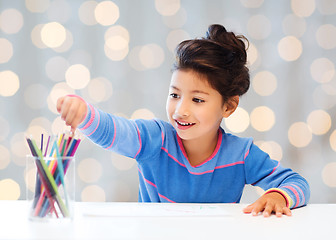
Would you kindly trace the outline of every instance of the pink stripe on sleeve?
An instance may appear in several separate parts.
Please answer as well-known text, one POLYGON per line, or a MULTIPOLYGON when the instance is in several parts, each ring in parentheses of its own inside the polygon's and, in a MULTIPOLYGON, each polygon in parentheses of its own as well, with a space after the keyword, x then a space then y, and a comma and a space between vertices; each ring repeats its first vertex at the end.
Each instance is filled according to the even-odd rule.
POLYGON ((276 167, 274 167, 271 173, 266 176, 271 176, 269 175, 273 174, 280 164, 280 161, 279 161, 276 167))
POLYGON ((301 188, 296 185, 292 184, 289 184, 299 190, 301 194, 303 202, 303 204, 306 202, 304 194, 301 188))
POLYGON ((142 147, 142 143, 139 129, 137 125, 136 125, 139 142, 139 146, 140 145, 138 150, 134 157, 133 156, 134 160, 140 152, 142 147))
POLYGON ((283 186, 283 188, 286 188, 292 191, 294 194, 296 198, 296 205, 293 207, 296 208, 299 204, 300 200, 299 195, 295 188, 294 188, 291 186, 283 186))
POLYGON ((114 134, 112 142, 110 146, 105 149, 107 149, 111 148, 113 146, 116 136, 116 125, 114 119, 112 118, 113 123, 114 127, 114 134))
POLYGON ((100 123, 100 116, 99 112, 97 112, 98 114, 98 121, 97 125, 93 131, 89 134, 86 136, 89 136, 93 134, 97 129, 100 123))
POLYGON ((84 130, 87 129, 92 123, 94 120, 95 116, 95 112, 93 107, 91 106, 93 105, 88 104, 90 105, 88 105, 90 109, 91 115, 90 119, 85 126, 80 129, 84 130))

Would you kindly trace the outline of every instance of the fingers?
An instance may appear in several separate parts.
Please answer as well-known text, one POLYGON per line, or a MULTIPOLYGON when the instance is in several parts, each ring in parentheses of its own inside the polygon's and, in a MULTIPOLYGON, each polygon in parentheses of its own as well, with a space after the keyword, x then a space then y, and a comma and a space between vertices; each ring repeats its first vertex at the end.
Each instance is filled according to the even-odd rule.
POLYGON ((73 132, 74 132, 77 126, 83 121, 85 117, 87 112, 87 108, 86 103, 79 99, 77 99, 78 101, 77 100, 78 105, 73 105, 73 107, 72 111, 76 113, 75 114, 71 120, 72 120, 72 124, 71 124, 73 132))
POLYGON ((273 209, 276 207, 272 205, 274 204, 267 204, 264 209, 263 214, 264 217, 268 217, 272 214, 273 210, 273 209))
POLYGON ((61 97, 57 100, 57 104, 56 107, 58 112, 60 113, 62 105, 63 105, 64 99, 66 97, 61 97))
POLYGON ((252 204, 244 208, 243 211, 245 213, 251 213, 253 217, 254 216, 258 216, 261 211, 264 217, 270 217, 272 213, 276 213, 274 214, 278 217, 280 217, 283 215, 291 216, 292 214, 291 210, 287 207, 279 206, 281 205, 276 205, 272 203, 268 203, 262 204, 258 203, 256 204, 252 204))
POLYGON ((292 215, 291 210, 287 207, 286 206, 287 202, 283 195, 277 192, 270 192, 268 193, 263 195, 256 201, 252 204, 244 208, 243 211, 245 213, 250 213, 254 216, 257 216, 261 211, 264 217, 269 217, 274 212, 276 216, 280 217, 283 215, 291 216, 292 215))
POLYGON ((261 212, 264 217, 269 217, 274 213, 277 217, 281 217, 283 215, 291 216, 292 214, 291 210, 287 207, 282 206, 284 205, 273 203, 275 202, 260 201, 256 201, 256 202, 250 205, 249 205, 243 209, 243 212, 247 214, 251 212, 252 216, 256 216, 260 214, 261 212))
POLYGON ((83 120, 86 114, 87 109, 86 104, 84 101, 79 98, 75 97, 65 96, 67 97, 62 97, 58 99, 57 104, 57 110, 60 114, 62 119, 65 121, 66 125, 71 126, 71 131, 74 132, 77 127, 83 120))
POLYGON ((71 137, 74 137, 76 129, 76 128, 71 127, 71 137))
POLYGON ((69 119, 69 115, 73 114, 71 113, 69 113, 69 109, 72 103, 68 98, 64 98, 60 108, 59 114, 60 113, 62 120, 64 120, 67 124, 68 122, 66 120, 67 116, 69 119))
POLYGON ((243 212, 246 213, 251 213, 253 209, 253 204, 249 205, 243 209, 243 212))
POLYGON ((275 213, 275 214, 277 217, 281 217, 283 215, 291 216, 292 214, 290 209, 286 207, 284 207, 276 206, 275 213))
POLYGON ((256 204, 252 211, 252 215, 255 216, 256 216, 265 209, 265 203, 260 203, 256 204))
POLYGON ((250 213, 254 216, 257 216, 259 213, 260 212, 264 210, 264 204, 256 202, 244 208, 243 211, 245 213, 250 213))
POLYGON ((79 105, 75 102, 67 99, 66 102, 66 104, 63 104, 62 108, 61 112, 62 111, 61 115, 62 119, 66 122, 67 125, 72 127, 75 128, 77 127, 76 120, 78 106, 76 105, 79 105))
POLYGON ((292 216, 292 212, 291 211, 288 207, 284 207, 283 210, 283 214, 287 215, 288 216, 292 216))

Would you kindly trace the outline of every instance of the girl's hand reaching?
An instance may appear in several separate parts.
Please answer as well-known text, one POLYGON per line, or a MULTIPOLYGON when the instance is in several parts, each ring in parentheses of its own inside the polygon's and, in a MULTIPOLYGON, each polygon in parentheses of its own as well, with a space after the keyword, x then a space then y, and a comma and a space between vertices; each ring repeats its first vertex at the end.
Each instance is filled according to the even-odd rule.
POLYGON ((57 110, 60 114, 63 121, 64 120, 67 126, 71 126, 71 131, 74 133, 77 127, 84 119, 86 115, 87 111, 87 106, 84 100, 79 97, 80 96, 72 95, 69 95, 62 97, 57 100, 57 110))
POLYGON ((284 214, 288 216, 292 216, 291 210, 287 207, 286 206, 286 201, 284 197, 279 193, 275 192, 271 192, 264 195, 260 197, 257 201, 243 209, 244 214, 245 213, 252 213, 253 216, 258 216, 259 212, 263 212, 263 216, 265 217, 269 217, 272 213, 273 212, 275 213, 277 217, 281 217, 284 214))

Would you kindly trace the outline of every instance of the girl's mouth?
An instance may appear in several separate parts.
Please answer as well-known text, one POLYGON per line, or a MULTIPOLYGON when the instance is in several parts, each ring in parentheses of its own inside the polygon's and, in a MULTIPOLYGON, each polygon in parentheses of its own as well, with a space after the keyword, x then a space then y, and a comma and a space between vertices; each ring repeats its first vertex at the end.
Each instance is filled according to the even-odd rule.
POLYGON ((175 121, 177 124, 178 129, 183 130, 185 130, 193 126, 194 125, 196 124, 194 123, 183 122, 176 120, 175 121))

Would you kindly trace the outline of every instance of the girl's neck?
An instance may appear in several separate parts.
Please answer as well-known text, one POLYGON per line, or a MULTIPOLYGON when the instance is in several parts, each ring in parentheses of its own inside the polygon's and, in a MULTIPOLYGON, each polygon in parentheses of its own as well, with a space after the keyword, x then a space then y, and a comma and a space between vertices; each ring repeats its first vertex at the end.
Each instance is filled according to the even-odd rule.
POLYGON ((209 158, 213 153, 216 148, 218 140, 218 130, 216 133, 211 135, 207 137, 190 140, 183 140, 182 138, 182 143, 185 151, 187 155, 189 162, 191 166, 197 166, 201 164, 209 158))

